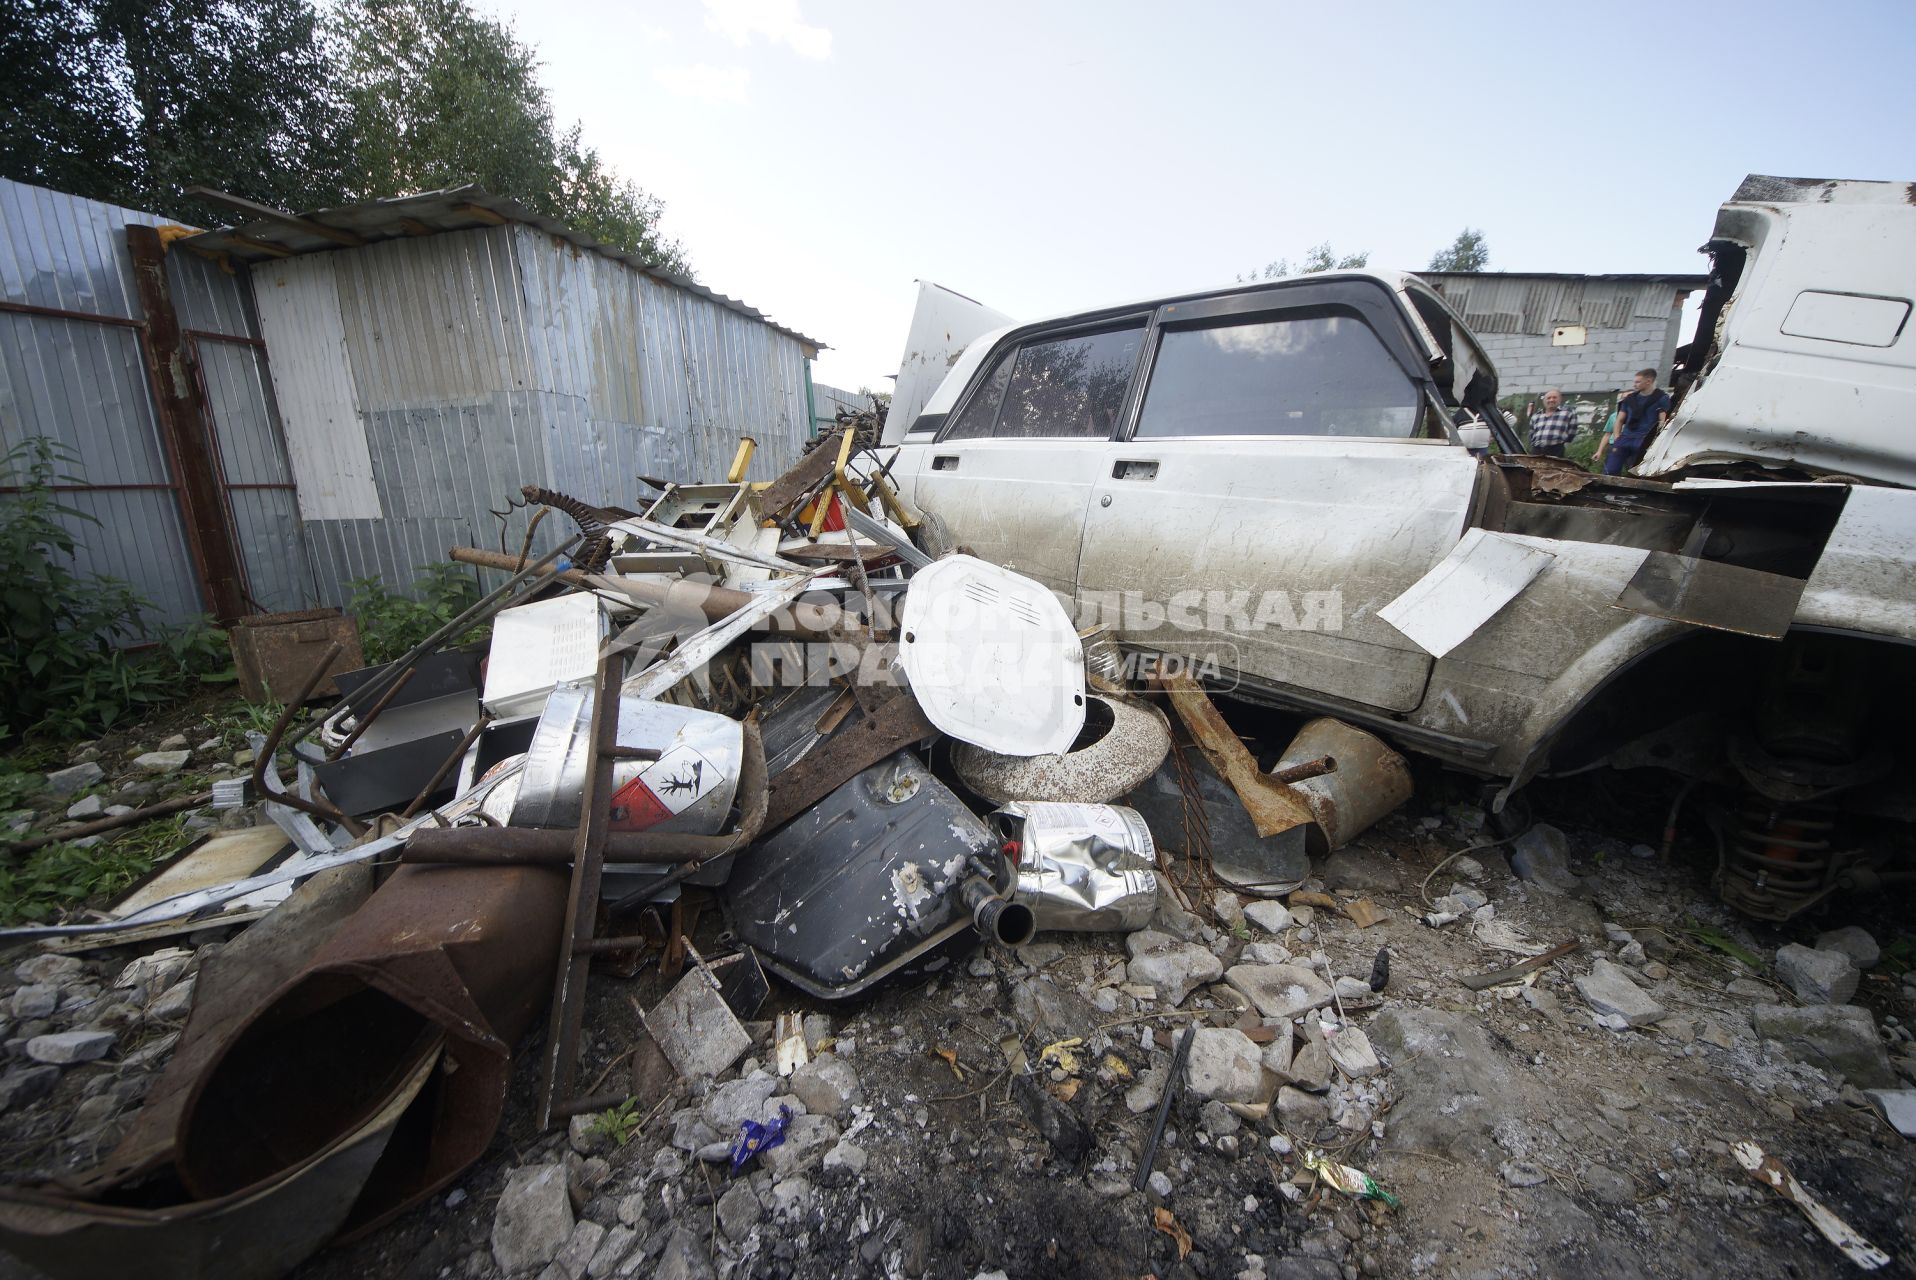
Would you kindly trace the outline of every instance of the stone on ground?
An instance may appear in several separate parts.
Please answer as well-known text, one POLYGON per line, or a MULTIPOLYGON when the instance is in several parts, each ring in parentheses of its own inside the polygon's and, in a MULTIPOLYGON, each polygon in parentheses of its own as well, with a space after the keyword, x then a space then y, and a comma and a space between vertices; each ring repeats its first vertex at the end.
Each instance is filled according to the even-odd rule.
POLYGON ((804 1172, 817 1165, 840 1138, 840 1126, 828 1116, 806 1114, 794 1117, 787 1125, 784 1142, 761 1153, 758 1158, 761 1165, 768 1169, 779 1179, 804 1172))
POLYGON ((1583 879, 1570 871, 1570 852, 1568 840, 1560 830, 1546 823, 1536 823, 1515 842, 1510 858, 1511 869, 1519 878, 1545 892, 1553 894, 1573 894, 1584 889, 1583 879))
POLYGON ((492 1252, 501 1269, 511 1275, 543 1267, 557 1256, 572 1235, 574 1221, 564 1164, 550 1164, 517 1168, 509 1176, 496 1211, 491 1236, 492 1252))
POLYGON ((1161 999, 1174 1006, 1180 1004, 1195 987, 1216 980, 1223 975, 1223 964, 1207 949, 1152 930, 1142 930, 1128 935, 1126 941, 1129 958, 1127 973, 1131 983, 1155 986, 1161 999))
POLYGON ((27 1056, 38 1062, 60 1065, 67 1065, 94 1061, 103 1057, 113 1046, 116 1037, 111 1031, 77 1030, 41 1035, 29 1039, 26 1045, 27 1056))
POLYGON ((1242 1032, 1232 1028, 1200 1027, 1194 1034, 1186 1067, 1186 1087, 1195 1098, 1231 1102, 1251 1102, 1257 1098, 1262 1088, 1262 1050, 1242 1032))
POLYGON ((790 1092, 801 1101, 809 1112, 842 1121, 856 1105, 862 1101, 863 1094, 856 1070, 848 1063, 833 1055, 827 1054, 796 1068, 790 1078, 790 1092))
POLYGON ((1814 944, 1817 950, 1838 951, 1847 955, 1859 970, 1866 970, 1875 966, 1881 959, 1881 948, 1871 934, 1860 926, 1851 925, 1820 934, 1814 944))
POLYGON ((559 1252, 553 1260, 551 1266, 558 1269, 567 1280, 585 1280, 590 1263, 606 1234, 605 1228, 590 1220, 579 1220, 559 1252))
POLYGON ((680 1226, 673 1230, 650 1276, 650 1280, 713 1280, 715 1274, 705 1243, 690 1227, 680 1226))
POLYGON ((1663 1018, 1667 1012, 1632 981, 1625 970, 1607 959, 1595 960, 1590 974, 1574 978, 1574 984, 1588 1005, 1598 1014, 1620 1017, 1631 1027, 1647 1026, 1663 1018))
POLYGON ((131 761, 131 766, 140 772, 160 776, 176 773, 186 765, 190 758, 190 752, 183 750, 147 752, 136 757, 131 761))
POLYGON ((1899 1081, 1887 1057, 1872 1014, 1867 1009, 1851 1005, 1814 1005, 1800 1008, 1768 1004, 1751 1009, 1751 1022, 1760 1039, 1775 1042, 1786 1056, 1842 1075, 1848 1082, 1861 1089, 1896 1087, 1899 1081))
POLYGON ((98 784, 105 779, 105 770, 96 762, 88 761, 70 767, 50 772, 45 775, 45 789, 54 799, 66 799, 84 788, 98 784))
POLYGON ((1798 944, 1788 944, 1778 949, 1775 960, 1777 976, 1806 1004, 1846 1005, 1854 995, 1861 977, 1850 956, 1843 951, 1815 949, 1798 944))
POLYGON ((1310 970, 1298 965, 1237 965, 1224 974, 1227 983, 1250 999, 1264 1017, 1273 1021, 1289 1019, 1330 1003, 1332 998, 1331 988, 1310 970))
POLYGON ((65 810, 65 815, 69 820, 84 821, 100 818, 104 812, 105 802, 101 796, 94 794, 85 797, 71 805, 65 810))
POLYGON ((1242 911, 1243 916, 1261 929, 1272 934, 1278 934, 1291 927, 1293 920, 1290 912, 1284 904, 1275 901, 1259 900, 1244 904, 1242 911))

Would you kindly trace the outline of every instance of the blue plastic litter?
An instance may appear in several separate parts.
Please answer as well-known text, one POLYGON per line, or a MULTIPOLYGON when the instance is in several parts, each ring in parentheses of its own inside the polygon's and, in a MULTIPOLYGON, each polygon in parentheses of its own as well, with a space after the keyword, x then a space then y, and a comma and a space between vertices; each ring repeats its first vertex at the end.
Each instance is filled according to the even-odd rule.
POLYGON ((739 1134, 731 1151, 731 1173, 735 1175, 747 1163, 763 1151, 782 1144, 792 1115, 789 1106, 781 1105, 777 1117, 763 1124, 750 1120, 741 1121, 739 1134))

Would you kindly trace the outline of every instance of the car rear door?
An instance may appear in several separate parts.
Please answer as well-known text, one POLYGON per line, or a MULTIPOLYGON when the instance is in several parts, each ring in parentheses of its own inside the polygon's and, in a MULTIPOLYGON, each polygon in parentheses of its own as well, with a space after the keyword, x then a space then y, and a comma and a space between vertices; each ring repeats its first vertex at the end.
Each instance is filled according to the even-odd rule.
POLYGON ((951 411, 917 471, 912 497, 919 510, 942 518, 954 543, 987 560, 1026 575, 1069 597, 1075 587, 1085 511, 1136 371, 1148 315, 1133 315, 1090 325, 1012 335, 984 361, 977 377, 951 411))
POLYGON ((1104 447, 1086 516, 1079 591, 1130 645, 1200 658, 1270 684, 1393 711, 1412 711, 1420 701, 1433 660, 1375 613, 1446 556, 1466 528, 1477 465, 1465 449, 1450 442, 1429 393, 1428 368, 1404 329, 1390 330, 1400 304, 1381 282, 1348 280, 1161 307, 1150 335, 1142 379, 1122 438, 1104 447))

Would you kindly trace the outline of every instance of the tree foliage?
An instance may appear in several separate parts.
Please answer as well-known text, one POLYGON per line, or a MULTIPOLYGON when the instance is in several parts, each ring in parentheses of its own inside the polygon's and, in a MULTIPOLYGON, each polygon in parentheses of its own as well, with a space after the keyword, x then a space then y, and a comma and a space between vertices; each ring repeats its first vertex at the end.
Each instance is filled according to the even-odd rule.
POLYGON ((1 0, 7 15, 0 23, 0 172, 18 179, 177 217, 205 216, 180 194, 185 186, 206 182, 262 202, 303 207, 337 195, 344 175, 348 122, 310 0, 1 0))
POLYGON ((1434 254, 1427 269, 1433 271, 1460 272, 1482 271, 1489 266, 1489 252, 1487 242, 1481 230, 1465 227, 1457 236, 1452 244, 1434 254))
POLYGON ((1239 283, 1279 279, 1294 275, 1309 274, 1332 270, 1359 269, 1368 265, 1369 251, 1338 255, 1327 240, 1309 249, 1295 267, 1285 257, 1269 263, 1260 271, 1256 270, 1237 278, 1239 283))
POLYGON ((322 17, 314 0, 0 0, 0 175, 203 224, 221 215, 182 196, 183 188, 200 183, 280 207, 303 209, 475 182, 670 270, 688 271, 681 247, 658 234, 662 204, 609 167, 576 125, 557 129, 534 50, 463 0, 337 0, 322 17))

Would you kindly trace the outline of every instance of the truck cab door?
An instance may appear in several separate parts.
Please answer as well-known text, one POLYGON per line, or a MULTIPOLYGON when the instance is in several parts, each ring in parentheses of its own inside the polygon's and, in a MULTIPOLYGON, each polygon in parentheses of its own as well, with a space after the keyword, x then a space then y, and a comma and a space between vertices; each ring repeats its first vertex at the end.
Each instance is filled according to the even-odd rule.
POLYGON ((1091 326, 1013 336, 991 353, 931 444, 910 446, 926 453, 917 466, 911 497, 919 510, 942 519, 954 544, 1069 596, 1076 585, 1085 511, 1121 415, 1143 343, 1147 316, 1135 316, 1091 326))
POLYGON ((1375 614, 1450 552, 1466 527, 1477 467, 1469 452, 1448 440, 1402 332, 1379 336, 1399 304, 1379 286, 1352 308, 1335 301, 1356 284, 1346 283, 1166 306, 1151 331, 1140 392, 1123 438, 1107 446, 1090 494, 1079 578, 1080 599, 1107 622, 1115 616, 1120 640, 1141 648, 1202 659, 1267 685, 1398 712, 1419 706, 1433 659, 1375 614))

